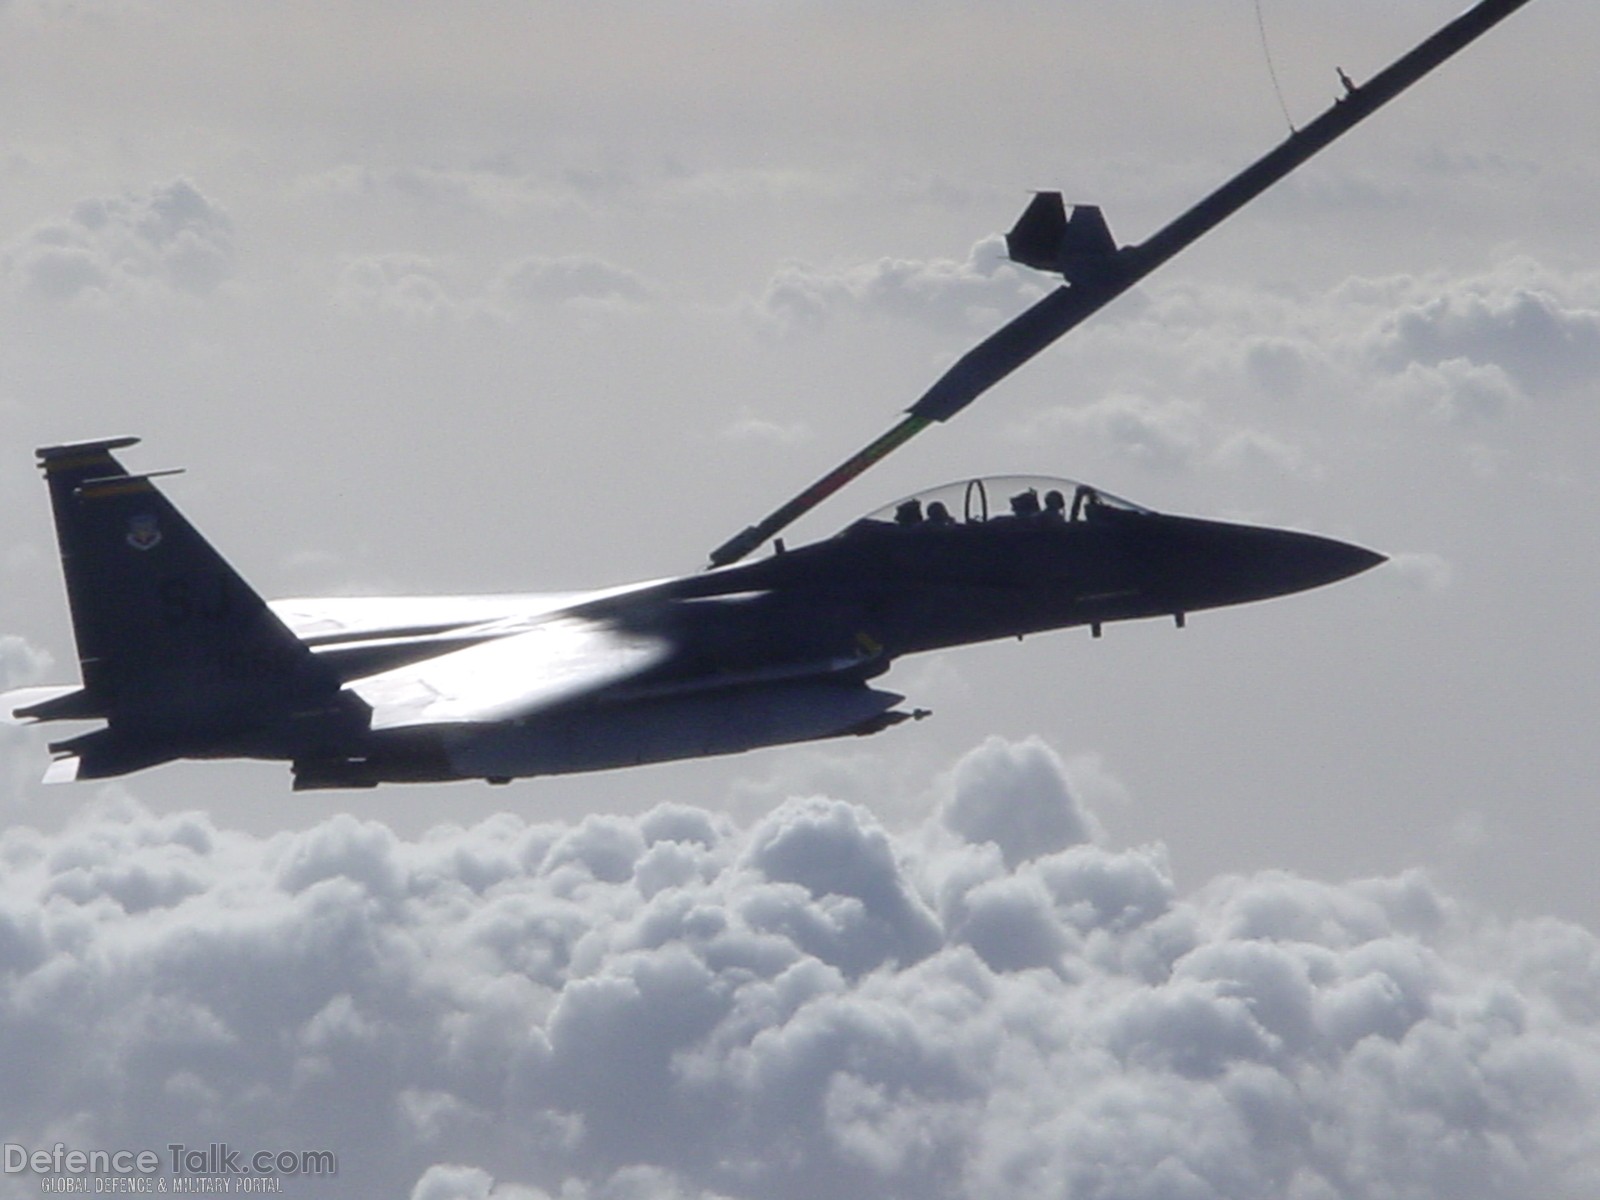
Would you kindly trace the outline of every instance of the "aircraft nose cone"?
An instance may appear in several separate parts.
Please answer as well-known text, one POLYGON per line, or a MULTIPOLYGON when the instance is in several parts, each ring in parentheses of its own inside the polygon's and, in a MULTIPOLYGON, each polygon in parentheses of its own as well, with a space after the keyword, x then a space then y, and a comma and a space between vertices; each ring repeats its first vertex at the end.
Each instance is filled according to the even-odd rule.
POLYGON ((1364 572, 1386 561, 1386 557, 1365 548, 1325 537, 1277 529, 1185 520, 1177 533, 1168 581, 1173 596, 1193 609, 1248 602, 1319 587, 1364 572))
POLYGON ((1277 595, 1326 585, 1363 572, 1386 561, 1385 556, 1356 545, 1320 536, 1282 531, 1262 531, 1277 534, 1246 548, 1245 559, 1254 561, 1240 564, 1245 573, 1258 572, 1261 580, 1273 584, 1270 594, 1277 595))
POLYGON ((1265 598, 1289 594, 1330 584, 1372 568, 1385 560, 1383 556, 1359 546, 1320 536, 1275 530, 1261 530, 1258 536, 1241 538, 1224 558, 1222 565, 1226 584, 1236 590, 1241 599, 1265 598))
POLYGON ((1327 582, 1334 582, 1366 571, 1387 562, 1387 556, 1359 546, 1330 539, 1317 539, 1321 544, 1317 554, 1321 561, 1321 568, 1327 577, 1319 579, 1313 586, 1327 582))

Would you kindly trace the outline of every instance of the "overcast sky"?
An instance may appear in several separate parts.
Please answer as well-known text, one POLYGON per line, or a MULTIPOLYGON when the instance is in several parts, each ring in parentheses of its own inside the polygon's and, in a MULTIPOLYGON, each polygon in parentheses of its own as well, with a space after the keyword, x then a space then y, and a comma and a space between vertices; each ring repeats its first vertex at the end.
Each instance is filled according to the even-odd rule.
MULTIPOLYGON (((964 649, 900 663, 886 682, 935 716, 869 739, 580 778, 292 795, 281 764, 177 764, 107 787, 41 788, 43 737, 0 728, 0 977, 6 1137, 94 1146, 189 1139, 332 1144, 350 1195, 943 1195, 1204 1196, 1593 1195, 1600 1178, 1600 913, 1592 857, 1599 840, 1600 258, 1593 235, 1600 184, 1600 7, 1539 0, 951 423, 916 440, 790 533, 800 541, 922 487, 988 472, 1069 475, 1162 510, 1302 528, 1380 549, 1392 563, 1338 587, 1254 607, 964 649)), ((888 427, 949 362, 1047 286, 999 259, 997 238, 1038 187, 1102 205, 1120 242, 1140 240, 1287 133, 1252 2, 299 4, 0 1, 0 684, 72 680, 74 657, 35 445, 138 433, 130 467, 188 469, 165 489, 265 595, 569 590, 696 569, 710 550, 888 427)), ((1262 0, 1288 119, 1303 126, 1339 93, 1336 66, 1363 80, 1459 11, 1460 0, 1262 0)))

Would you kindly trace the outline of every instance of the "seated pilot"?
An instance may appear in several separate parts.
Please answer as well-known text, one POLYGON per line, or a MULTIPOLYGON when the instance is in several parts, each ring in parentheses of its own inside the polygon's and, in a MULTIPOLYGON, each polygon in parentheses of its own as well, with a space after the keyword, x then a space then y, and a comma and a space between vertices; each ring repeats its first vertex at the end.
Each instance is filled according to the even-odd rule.
POLYGON ((1079 485, 1075 491, 1072 505, 1071 520, 1076 521, 1089 519, 1094 509, 1098 507, 1100 503, 1098 496, 1093 489, 1085 485, 1079 485))
POLYGON ((910 527, 923 523, 923 514, 920 501, 916 499, 909 499, 899 504, 895 509, 894 520, 895 524, 902 527, 910 527))
POLYGON ((1011 497, 1010 501, 1011 515, 1018 518, 1037 517, 1040 513, 1039 498, 1036 489, 1030 488, 1011 497))

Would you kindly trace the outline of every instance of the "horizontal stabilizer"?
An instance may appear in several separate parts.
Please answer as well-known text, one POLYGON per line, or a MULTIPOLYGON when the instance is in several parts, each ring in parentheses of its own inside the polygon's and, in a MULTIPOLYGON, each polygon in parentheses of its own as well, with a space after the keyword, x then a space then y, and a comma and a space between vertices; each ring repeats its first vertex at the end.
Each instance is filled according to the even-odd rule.
POLYGON ((22 688, 0 693, 0 723, 19 724, 27 722, 63 719, 93 718, 101 714, 85 710, 83 690, 75 685, 49 685, 22 688))
POLYGON ((41 781, 47 785, 77 782, 81 765, 81 759, 74 755, 69 754, 53 759, 41 781))
POLYGON ((1104 271, 1115 258, 1116 246, 1100 207, 1090 205, 1074 205, 1069 216, 1060 192, 1038 192, 1006 237, 1008 255, 1014 261, 1039 270, 1060 274, 1070 283, 1084 281, 1104 271))
POLYGON ((60 742, 51 743, 49 749, 56 756, 44 778, 45 784, 117 777, 170 761, 180 756, 179 750, 171 744, 137 735, 128 737, 115 728, 104 728, 60 742))

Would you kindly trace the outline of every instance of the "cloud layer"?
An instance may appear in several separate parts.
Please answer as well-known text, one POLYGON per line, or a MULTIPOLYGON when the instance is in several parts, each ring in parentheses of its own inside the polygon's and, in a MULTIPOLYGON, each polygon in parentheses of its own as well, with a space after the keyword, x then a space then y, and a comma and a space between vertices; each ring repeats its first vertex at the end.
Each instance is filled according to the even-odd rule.
MULTIPOLYGON (((699 808, 665 803, 638 817, 591 816, 575 826, 530 823, 510 814, 408 840, 341 814, 302 832, 259 838, 220 828, 198 812, 158 816, 113 795, 56 835, 15 827, 0 836, 0 1058, 9 1064, 0 1120, 22 1144, 161 1147, 172 1141, 336 1150, 342 1193, 413 1197, 662 1196, 1485 1197, 1593 1195, 1600 1163, 1600 943, 1576 926, 1549 920, 1501 926, 1462 914, 1420 874, 1328 884, 1277 872, 1222 879, 1180 896, 1159 847, 1108 848, 1045 744, 994 740, 967 754, 941 783, 936 809, 919 827, 891 832, 861 807, 822 797, 792 798, 747 829, 699 808)), ((36 1194, 36 1181, 10 1177, 8 1195, 36 1194)))
POLYGON ((179 179, 144 191, 86 199, 74 205, 66 217, 39 225, 0 249, 0 273, 20 295, 43 304, 118 297, 150 298, 165 294, 208 295, 233 273, 232 224, 224 211, 186 179, 179 179))
POLYGON ((996 235, 974 245, 965 261, 941 260, 919 261, 883 258, 873 262, 825 269, 791 261, 776 272, 753 308, 760 318, 783 330, 820 329, 831 320, 866 313, 883 315, 967 333, 987 329, 1042 295, 1047 289, 1006 260, 1002 240, 996 235))

